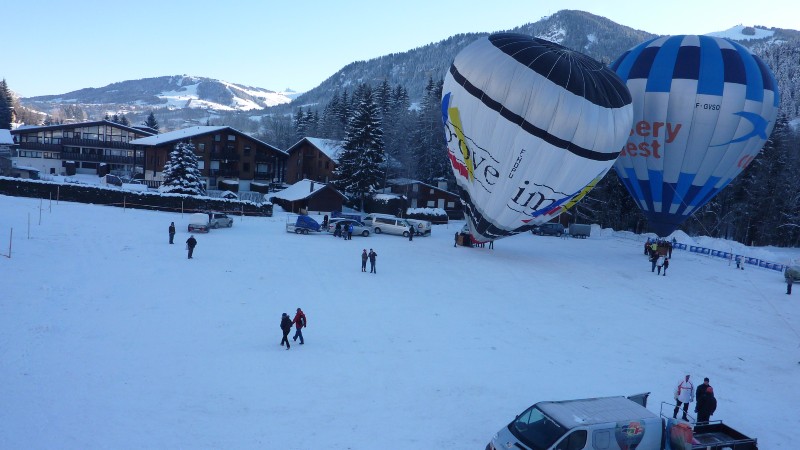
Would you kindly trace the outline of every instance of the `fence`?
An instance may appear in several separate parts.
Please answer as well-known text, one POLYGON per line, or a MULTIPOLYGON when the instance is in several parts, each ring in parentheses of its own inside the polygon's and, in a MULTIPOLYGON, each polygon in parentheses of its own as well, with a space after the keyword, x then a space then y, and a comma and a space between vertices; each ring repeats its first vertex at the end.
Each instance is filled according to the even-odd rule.
POLYGON ((688 246, 685 244, 676 244, 674 248, 687 249, 691 252, 729 260, 733 260, 738 257, 741 257, 742 263, 781 272, 785 271, 786 265, 779 263, 764 260, 730 252, 723 251, 697 246, 688 246))

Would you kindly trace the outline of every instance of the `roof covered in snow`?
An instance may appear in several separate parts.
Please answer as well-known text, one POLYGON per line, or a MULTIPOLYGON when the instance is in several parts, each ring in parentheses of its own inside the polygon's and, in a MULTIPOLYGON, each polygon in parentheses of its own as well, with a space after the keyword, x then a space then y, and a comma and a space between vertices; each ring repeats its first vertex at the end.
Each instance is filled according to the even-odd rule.
POLYGON ((343 149, 343 141, 310 137, 305 137, 290 147, 286 152, 291 153, 296 148, 305 141, 309 143, 318 149, 334 162, 338 162, 338 158, 339 158, 343 149))
POLYGON ((12 136, 10 132, 10 130, 4 129, 0 129, 0 145, 13 145, 14 141, 12 136))
POLYGON ((195 137, 226 130, 235 134, 246 137, 262 144, 267 147, 285 154, 285 152, 274 146, 253 137, 247 134, 228 126, 194 126, 161 134, 133 140, 130 143, 134 145, 153 146, 181 142, 195 137))
MULTIPOLYGON (((271 197, 288 201, 296 201, 305 199, 311 197, 328 186, 325 183, 317 182, 307 179, 303 179, 283 190, 273 194, 267 194, 271 197)), ((344 197, 340 192, 332 188, 336 193, 344 197)))

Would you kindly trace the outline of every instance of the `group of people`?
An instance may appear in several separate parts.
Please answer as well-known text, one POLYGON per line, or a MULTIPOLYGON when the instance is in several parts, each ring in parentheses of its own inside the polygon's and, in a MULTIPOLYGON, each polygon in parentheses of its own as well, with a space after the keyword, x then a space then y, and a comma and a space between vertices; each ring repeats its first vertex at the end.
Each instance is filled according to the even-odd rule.
POLYGON ((697 422, 708 422, 716 410, 717 404, 713 389, 710 385, 710 381, 708 377, 704 378, 704 382, 695 389, 690 379, 690 375, 686 374, 684 379, 680 381, 674 393, 676 404, 673 413, 673 418, 677 418, 677 415, 682 406, 683 411, 682 420, 689 421, 687 416, 689 404, 696 400, 694 412, 697 414, 697 422))
MULTIPOLYGON (((190 235, 186 242, 186 248, 188 252, 188 259, 193 259, 193 251, 197 244, 197 241, 193 235, 190 235)), ((174 244, 174 238, 176 231, 174 222, 172 222, 168 228, 169 240, 169 244, 174 244)))
POLYGON ((361 256, 361 271, 366 273, 366 266, 368 260, 370 263, 370 273, 376 273, 376 260, 377 254, 371 247, 368 254, 367 249, 363 249, 361 256))
POLYGON ((354 226, 352 223, 346 224, 342 224, 337 222, 334 228, 334 234, 333 232, 334 237, 341 237, 345 240, 352 240, 352 235, 354 230, 354 226))
POLYGON ((292 327, 294 324, 296 331, 292 341, 296 342, 299 337, 300 341, 300 345, 304 345, 304 338, 301 330, 307 326, 307 317, 299 306, 293 319, 290 319, 288 313, 283 313, 281 319, 280 326, 283 336, 280 345, 283 346, 285 342, 286 351, 290 349, 290 345, 288 337, 292 327))
POLYGON ((663 276, 666 276, 666 272, 670 262, 673 244, 665 240, 652 240, 648 237, 644 247, 644 254, 648 256, 648 258, 651 263, 651 271, 661 276, 663 268, 663 276))

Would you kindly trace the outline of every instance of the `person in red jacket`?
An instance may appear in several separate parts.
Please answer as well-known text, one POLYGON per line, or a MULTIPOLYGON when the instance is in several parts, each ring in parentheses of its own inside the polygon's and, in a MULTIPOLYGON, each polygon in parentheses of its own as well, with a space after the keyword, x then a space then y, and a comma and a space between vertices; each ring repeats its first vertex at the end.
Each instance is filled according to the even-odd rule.
POLYGON ((304 339, 302 333, 302 328, 306 327, 307 322, 306 321, 306 317, 304 313, 301 308, 297 308, 295 318, 294 316, 293 322, 296 327, 296 332, 293 338, 293 341, 296 341, 299 336, 300 341, 300 345, 304 345, 304 339))

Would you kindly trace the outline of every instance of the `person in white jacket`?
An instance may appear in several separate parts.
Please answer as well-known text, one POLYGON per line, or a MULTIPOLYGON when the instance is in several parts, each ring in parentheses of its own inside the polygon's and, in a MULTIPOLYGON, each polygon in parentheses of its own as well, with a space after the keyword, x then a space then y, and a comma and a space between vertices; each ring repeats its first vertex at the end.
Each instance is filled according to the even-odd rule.
POLYGON ((673 418, 676 418, 681 405, 683 405, 683 412, 682 419, 688 421, 687 414, 689 405, 694 399, 694 388, 693 384, 690 380, 690 375, 686 374, 684 379, 677 386, 674 391, 674 397, 676 401, 676 405, 674 409, 673 418))
POLYGON ((658 258, 656 263, 657 267, 657 275, 661 275, 661 271, 663 266, 664 266, 665 259, 666 259, 664 255, 660 255, 658 258))

